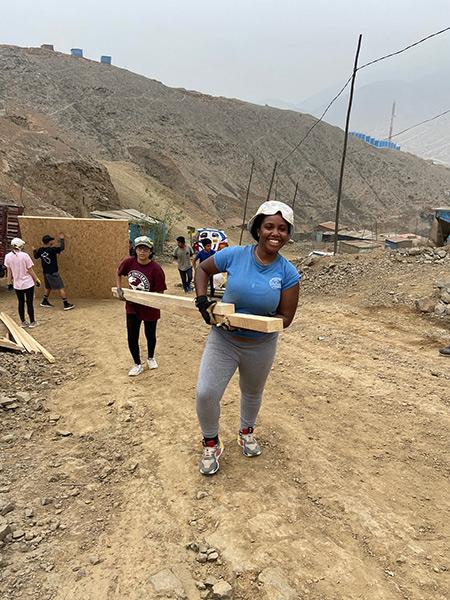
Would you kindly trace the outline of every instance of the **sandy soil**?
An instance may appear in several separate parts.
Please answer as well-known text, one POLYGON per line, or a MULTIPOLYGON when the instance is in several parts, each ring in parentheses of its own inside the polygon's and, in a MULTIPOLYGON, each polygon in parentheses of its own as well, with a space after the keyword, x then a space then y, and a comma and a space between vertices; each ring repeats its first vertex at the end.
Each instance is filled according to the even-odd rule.
MULTIPOLYGON (((364 308, 357 294, 343 294, 338 297, 303 296, 295 322, 280 338, 278 354, 267 387, 257 431, 264 452, 258 459, 244 459, 236 442, 238 419, 238 386, 235 378, 223 399, 221 429, 225 450, 219 474, 208 479, 197 472, 200 438, 194 407, 196 374, 207 329, 201 322, 165 313, 158 327, 157 369, 132 380, 126 376, 130 363, 126 342, 123 305, 117 301, 78 301, 76 311, 40 310, 35 337, 60 359, 56 367, 72 374, 58 385, 46 383, 30 393, 44 404, 38 418, 30 418, 26 408, 1 413, 0 505, 7 498, 15 501, 15 509, 3 517, 23 532, 39 532, 36 540, 17 539, 0 547, 0 589, 5 599, 27 598, 67 600, 146 599, 161 597, 199 599, 207 595, 195 585, 210 576, 230 582, 236 600, 285 600, 294 599, 335 600, 446 600, 450 586, 449 444, 450 360, 438 357, 437 350, 448 338, 441 324, 424 319, 406 307, 364 308), (220 560, 202 565, 187 544, 194 541, 217 549, 220 560), (151 577, 164 570, 167 587, 158 592, 151 577), (33 517, 24 516, 26 507, 33 509, 33 517)), ((1 306, 15 315, 15 301, 1 288, 1 306)), ((177 271, 168 265, 169 292, 176 292, 177 271)))

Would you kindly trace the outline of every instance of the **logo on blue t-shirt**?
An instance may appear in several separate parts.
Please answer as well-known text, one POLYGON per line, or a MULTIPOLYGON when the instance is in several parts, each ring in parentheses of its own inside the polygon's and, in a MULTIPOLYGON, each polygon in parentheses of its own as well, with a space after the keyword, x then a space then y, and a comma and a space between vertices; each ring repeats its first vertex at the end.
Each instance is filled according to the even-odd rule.
POLYGON ((279 277, 274 277, 270 279, 269 284, 272 290, 273 289, 281 289, 281 278, 279 277))

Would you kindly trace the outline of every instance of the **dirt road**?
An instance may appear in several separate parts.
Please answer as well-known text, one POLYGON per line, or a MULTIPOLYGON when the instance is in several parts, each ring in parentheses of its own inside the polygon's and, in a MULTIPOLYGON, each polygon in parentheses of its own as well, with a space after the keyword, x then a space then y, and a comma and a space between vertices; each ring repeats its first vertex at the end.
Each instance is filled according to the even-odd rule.
MULTIPOLYGON (((0 547, 0 588, 5 599, 141 600, 160 597, 198 599, 207 597, 206 577, 224 578, 232 587, 235 599, 248 600, 401 600, 445 600, 450 588, 449 440, 450 360, 436 356, 444 338, 443 329, 403 307, 363 309, 356 295, 336 298, 303 296, 295 323, 280 337, 278 354, 267 387, 257 432, 264 451, 256 460, 243 458, 236 442, 238 419, 238 387, 235 378, 223 399, 221 429, 225 450, 219 474, 209 479, 197 473, 200 439, 194 404, 196 373, 207 329, 200 321, 164 314, 158 328, 157 369, 132 380, 126 376, 130 363, 125 337, 124 308, 120 301, 79 301, 74 311, 40 311, 36 338, 58 357, 62 382, 32 383, 29 399, 14 412, 0 412, 0 503, 15 501, 15 508, 4 517, 22 535, 0 547), (201 565, 190 541, 216 548, 219 559, 201 565)), ((15 301, 1 288, 0 302, 15 315, 15 301)), ((177 272, 168 266, 169 292, 176 291, 177 272)))

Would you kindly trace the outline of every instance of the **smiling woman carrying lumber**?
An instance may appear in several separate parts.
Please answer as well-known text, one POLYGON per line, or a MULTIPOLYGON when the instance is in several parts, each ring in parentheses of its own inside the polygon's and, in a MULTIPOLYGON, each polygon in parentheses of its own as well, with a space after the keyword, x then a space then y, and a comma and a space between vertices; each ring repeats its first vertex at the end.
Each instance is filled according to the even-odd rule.
MULTIPOLYGON (((196 305, 208 325, 215 325, 215 320, 212 311, 215 302, 208 299, 206 292, 209 277, 219 272, 227 272, 227 287, 222 301, 235 304, 237 313, 277 317, 282 318, 284 329, 290 325, 294 317, 298 302, 300 275, 292 264, 279 254, 293 230, 294 218, 292 209, 282 202, 269 201, 262 204, 253 218, 249 221, 248 228, 257 244, 241 247, 225 248, 200 264, 195 274, 196 305)), ((233 374, 239 367, 239 381, 241 393, 239 443, 245 456, 254 457, 261 454, 261 449, 254 436, 253 430, 260 407, 265 383, 275 357, 278 333, 263 333, 221 326, 212 328, 207 340, 201 361, 197 387, 197 412, 203 436, 203 452, 199 467, 200 473, 210 476, 219 470, 219 459, 224 449, 219 437, 220 401, 233 374)))

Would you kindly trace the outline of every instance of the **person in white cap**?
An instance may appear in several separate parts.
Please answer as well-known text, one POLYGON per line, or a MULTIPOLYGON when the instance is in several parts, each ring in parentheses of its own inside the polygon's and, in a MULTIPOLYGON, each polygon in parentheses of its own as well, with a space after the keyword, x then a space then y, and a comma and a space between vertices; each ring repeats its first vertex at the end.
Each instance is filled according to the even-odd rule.
MULTIPOLYGON (((195 275, 196 305, 208 325, 215 325, 212 309, 215 303, 206 296, 208 278, 219 272, 227 272, 227 285, 223 301, 235 304, 236 312, 282 318, 285 329, 291 324, 297 308, 300 276, 296 268, 279 253, 292 234, 294 225, 293 211, 288 205, 277 201, 269 201, 262 204, 248 224, 248 228, 257 244, 225 248, 200 264, 195 275)), ((197 387, 197 413, 203 437, 203 451, 199 466, 200 474, 211 475, 217 472, 223 448, 219 435, 220 400, 235 370, 239 368, 240 402, 240 424, 238 442, 245 457, 255 457, 261 454, 261 448, 254 435, 254 427, 261 404, 265 383, 274 360, 278 334, 218 327, 212 327, 205 346, 200 365, 197 387)))
MULTIPOLYGON (((117 291, 120 298, 125 301, 123 290, 123 278, 127 276, 129 288, 136 290, 162 293, 167 289, 165 281, 165 275, 160 265, 153 260, 153 242, 148 236, 139 236, 134 241, 134 255, 124 259, 119 266, 117 272, 117 291)), ((131 302, 126 301, 126 318, 129 349, 135 364, 129 371, 128 376, 139 376, 144 370, 140 357, 139 340, 141 322, 144 322, 144 327, 148 353, 147 364, 149 369, 156 369, 158 366, 154 356, 156 344, 156 328, 157 322, 160 317, 160 310, 131 302)))
POLYGON ((34 311, 34 288, 40 286, 40 281, 33 269, 34 265, 29 255, 22 249, 25 245, 25 241, 20 238, 13 238, 11 241, 11 252, 7 253, 5 257, 4 263, 7 268, 7 276, 8 286, 12 286, 16 293, 18 300, 18 310, 22 328, 28 327, 32 328, 37 326, 34 311), (29 322, 25 318, 25 302, 28 314, 29 322))

